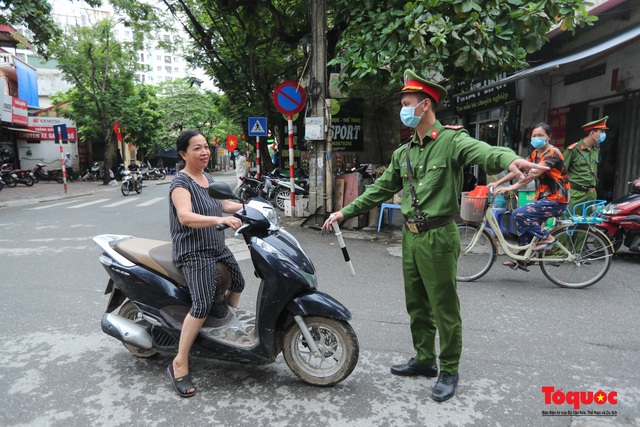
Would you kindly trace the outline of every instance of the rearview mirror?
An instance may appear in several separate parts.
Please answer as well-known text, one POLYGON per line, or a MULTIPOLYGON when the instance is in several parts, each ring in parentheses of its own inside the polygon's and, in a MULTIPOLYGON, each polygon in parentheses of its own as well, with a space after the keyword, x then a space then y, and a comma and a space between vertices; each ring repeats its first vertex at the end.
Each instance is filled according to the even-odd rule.
POLYGON ((234 194, 230 187, 227 183, 220 181, 216 181, 211 184, 208 188, 208 194, 213 198, 225 200, 233 199, 238 200, 238 199, 234 194))

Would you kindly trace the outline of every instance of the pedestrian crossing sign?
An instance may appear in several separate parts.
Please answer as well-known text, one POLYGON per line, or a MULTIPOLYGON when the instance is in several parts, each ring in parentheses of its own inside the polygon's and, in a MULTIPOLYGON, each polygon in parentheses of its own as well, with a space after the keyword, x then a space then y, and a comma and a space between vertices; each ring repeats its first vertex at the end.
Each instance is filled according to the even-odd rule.
POLYGON ((267 136, 268 133, 267 128, 267 117, 249 117, 248 122, 249 136, 267 136))

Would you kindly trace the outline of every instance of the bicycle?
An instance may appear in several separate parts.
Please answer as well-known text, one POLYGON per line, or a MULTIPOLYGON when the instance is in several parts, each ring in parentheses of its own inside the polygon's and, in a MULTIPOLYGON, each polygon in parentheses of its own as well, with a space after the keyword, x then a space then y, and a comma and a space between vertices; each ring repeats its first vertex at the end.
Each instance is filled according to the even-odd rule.
POLYGON ((497 241, 506 256, 516 261, 533 264, 538 263, 544 275, 557 286, 569 288, 585 288, 596 283, 604 277, 609 269, 614 251, 611 243, 607 236, 592 224, 602 221, 601 212, 606 201, 600 200, 586 202, 576 205, 568 220, 557 218, 556 225, 550 232, 557 242, 553 248, 538 252, 532 250, 538 243, 536 236, 528 245, 520 246, 506 241, 492 209, 490 209, 492 197, 467 197, 466 193, 462 193, 462 203, 461 216, 464 222, 457 224, 461 242, 461 250, 458 260, 457 281, 469 282, 479 279, 489 271, 498 257, 497 241))

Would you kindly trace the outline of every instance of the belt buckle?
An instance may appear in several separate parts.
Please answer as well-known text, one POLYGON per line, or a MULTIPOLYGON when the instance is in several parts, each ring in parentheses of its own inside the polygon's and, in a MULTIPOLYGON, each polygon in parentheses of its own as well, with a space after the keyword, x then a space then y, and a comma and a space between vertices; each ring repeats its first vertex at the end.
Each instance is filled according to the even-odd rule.
POLYGON ((407 224, 406 225, 408 230, 413 233, 418 234, 419 232, 417 225, 413 222, 407 222, 407 224))

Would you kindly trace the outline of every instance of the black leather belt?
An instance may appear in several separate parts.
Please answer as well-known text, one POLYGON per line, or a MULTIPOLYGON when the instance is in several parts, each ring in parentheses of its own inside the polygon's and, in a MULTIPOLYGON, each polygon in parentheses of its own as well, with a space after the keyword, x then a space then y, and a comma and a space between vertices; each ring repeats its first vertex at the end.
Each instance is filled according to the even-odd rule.
POLYGON ((587 192, 595 190, 595 187, 584 187, 570 182, 570 188, 574 190, 585 192, 587 192))
POLYGON ((425 219, 421 220, 417 219, 408 219, 405 217, 404 225, 407 230, 413 233, 420 233, 428 231, 445 225, 453 221, 454 217, 452 216, 443 216, 429 219, 425 219))

